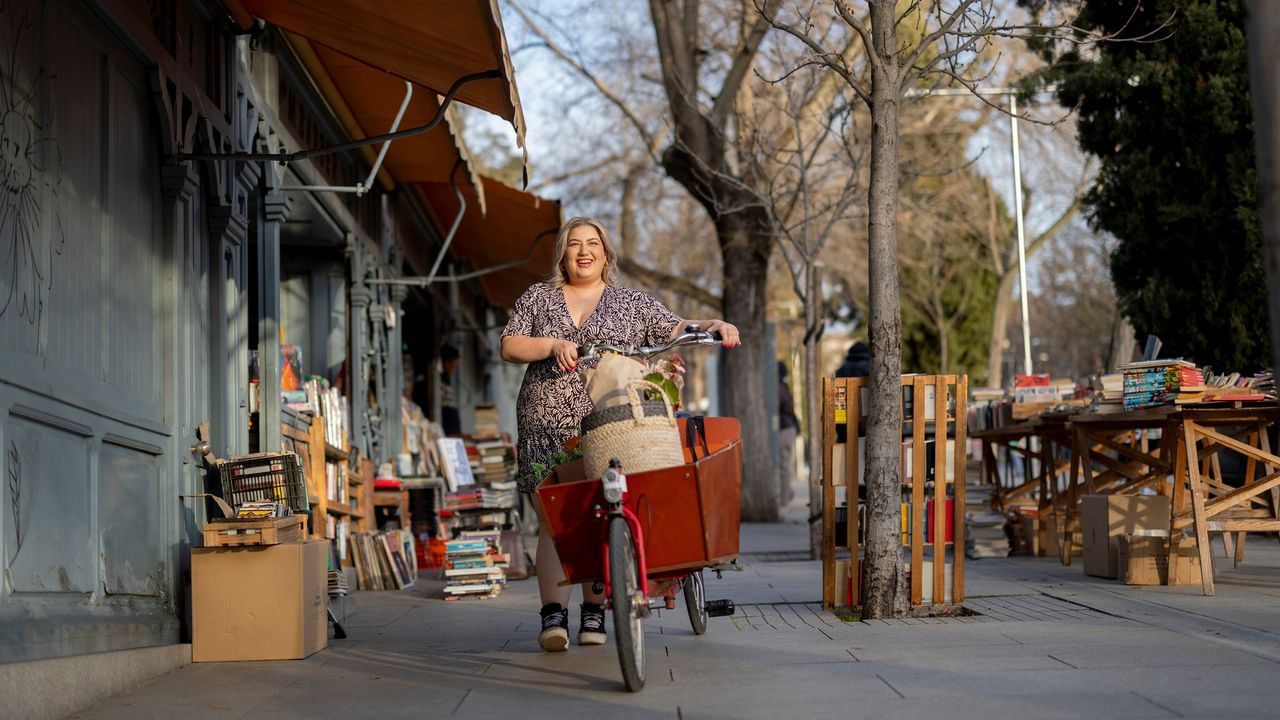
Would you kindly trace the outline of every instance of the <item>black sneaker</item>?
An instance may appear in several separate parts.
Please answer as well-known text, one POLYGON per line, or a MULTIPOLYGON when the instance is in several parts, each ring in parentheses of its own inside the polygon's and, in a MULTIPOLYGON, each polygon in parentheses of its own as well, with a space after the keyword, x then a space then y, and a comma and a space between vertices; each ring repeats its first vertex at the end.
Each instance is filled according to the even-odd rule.
POLYGON ((580 628, 578 639, 579 645, 604 645, 607 639, 605 627, 605 614, 603 605, 587 603, 581 604, 580 628))
POLYGON ((567 609, 557 603, 544 605, 540 612, 542 620, 542 629, 538 638, 538 644, 544 650, 550 652, 557 652, 566 650, 568 645, 568 618, 567 609))

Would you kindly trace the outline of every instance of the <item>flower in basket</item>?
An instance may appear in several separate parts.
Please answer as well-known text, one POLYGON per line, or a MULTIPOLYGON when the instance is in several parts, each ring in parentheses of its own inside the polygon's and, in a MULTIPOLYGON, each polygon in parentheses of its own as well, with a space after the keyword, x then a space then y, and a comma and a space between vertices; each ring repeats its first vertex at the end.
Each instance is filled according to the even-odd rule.
MULTIPOLYGON (((646 363, 647 371, 644 379, 661 387, 674 408, 678 410, 681 406, 681 392, 683 388, 686 369, 683 359, 678 354, 673 354, 668 357, 646 363)), ((655 391, 650 390, 646 392, 646 400, 662 400, 655 391)))

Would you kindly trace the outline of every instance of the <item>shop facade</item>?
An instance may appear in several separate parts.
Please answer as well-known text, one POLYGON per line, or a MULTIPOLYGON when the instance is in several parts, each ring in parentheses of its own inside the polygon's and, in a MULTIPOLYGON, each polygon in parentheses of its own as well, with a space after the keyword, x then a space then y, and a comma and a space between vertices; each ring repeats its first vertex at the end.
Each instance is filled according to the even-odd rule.
MULTIPOLYGON (((390 149, 380 162, 378 146, 276 162, 263 156, 333 146, 386 132, 411 84, 418 102, 404 111, 401 128, 434 116, 454 80, 480 69, 489 73, 456 98, 522 125, 497 11, 488 1, 450 4, 447 18, 407 18, 490 40, 462 60, 450 47, 414 56, 412 68, 353 46, 337 51, 318 40, 325 28, 273 25, 270 15, 292 3, 144 2, 140 0, 8 0, 0 6, 0 33, 13 48, 0 62, 4 198, 0 207, 0 507, 0 663, 178 643, 188 636, 187 584, 190 552, 206 514, 207 454, 221 458, 282 448, 281 345, 300 349, 304 372, 341 387, 350 404, 350 444, 374 463, 396 455, 399 408, 406 332, 430 334, 430 345, 465 326, 448 322, 451 297, 468 299, 482 327, 496 299, 480 278, 461 277, 477 265, 470 248, 486 245, 483 226, 453 234, 446 267, 456 280, 419 289, 396 278, 429 273, 455 219, 430 202, 432 187, 480 200, 486 190, 446 123, 415 138, 427 145, 390 149), (423 326, 406 330, 404 304, 417 302, 423 326)), ((468 372, 483 380, 483 359, 475 349, 468 372)))

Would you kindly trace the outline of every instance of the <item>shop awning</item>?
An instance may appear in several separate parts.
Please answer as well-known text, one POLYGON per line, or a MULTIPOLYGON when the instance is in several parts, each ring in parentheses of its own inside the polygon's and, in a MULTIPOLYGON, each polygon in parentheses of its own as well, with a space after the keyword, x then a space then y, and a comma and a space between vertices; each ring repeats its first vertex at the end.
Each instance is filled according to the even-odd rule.
MULTIPOLYGON (((561 223, 561 210, 559 201, 543 199, 488 177, 482 177, 482 188, 487 200, 487 214, 468 212, 464 215, 451 249, 453 257, 466 261, 476 271, 508 265, 505 269, 479 276, 488 297, 495 305, 511 308, 518 297, 532 284, 545 279, 551 268, 556 234, 561 223)), ((442 219, 456 217, 458 203, 451 186, 439 183, 421 183, 423 192, 436 215, 442 219)), ((463 189, 469 208, 477 200, 473 189, 468 185, 463 189)))
POLYGON ((433 0, 429 2, 370 2, 366 0, 223 0, 233 18, 245 26, 250 14, 353 58, 369 66, 420 85, 442 96, 457 79, 470 74, 498 70, 501 77, 470 82, 461 87, 455 97, 461 102, 490 112, 512 122, 519 147, 524 147, 525 125, 496 0, 433 0))

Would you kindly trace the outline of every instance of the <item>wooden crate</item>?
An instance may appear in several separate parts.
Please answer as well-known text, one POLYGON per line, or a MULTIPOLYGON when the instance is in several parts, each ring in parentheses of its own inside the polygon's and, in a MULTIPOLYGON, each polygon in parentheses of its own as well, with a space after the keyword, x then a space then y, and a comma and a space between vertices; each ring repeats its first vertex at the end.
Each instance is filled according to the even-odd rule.
POLYGON ((306 515, 297 514, 284 517, 255 519, 251 520, 213 520, 207 523, 203 531, 203 547, 245 546, 254 545, 271 545, 303 541, 306 536, 306 515))
MULTIPOLYGON (((931 525, 944 531, 935 533, 926 546, 925 522, 912 522, 904 531, 904 544, 910 548, 910 605, 960 605, 964 598, 965 506, 967 375, 908 375, 901 377, 902 398, 910 403, 910 411, 903 413, 903 451, 900 457, 900 477, 909 499, 903 503, 911 518, 925 518, 931 503, 933 511, 931 525), (926 498, 926 477, 930 468, 924 449, 928 440, 934 441, 934 475, 938 480, 926 498), (925 562, 924 547, 932 547, 933 558, 945 559, 947 547, 953 547, 953 567, 949 574, 945 562, 925 562), (946 534, 948 500, 952 500, 950 541, 946 534), (926 582, 930 601, 926 603, 926 582)), ((862 450, 858 439, 865 436, 869 387, 868 378, 825 378, 823 418, 823 607, 857 607, 862 593, 862 574, 849 568, 860 568, 861 548, 859 541, 858 492, 862 470, 862 450), (836 534, 836 493, 845 487, 847 509, 843 537, 836 534), (847 442, 836 443, 841 428, 847 442), (837 606, 838 582, 841 587, 837 606)))

